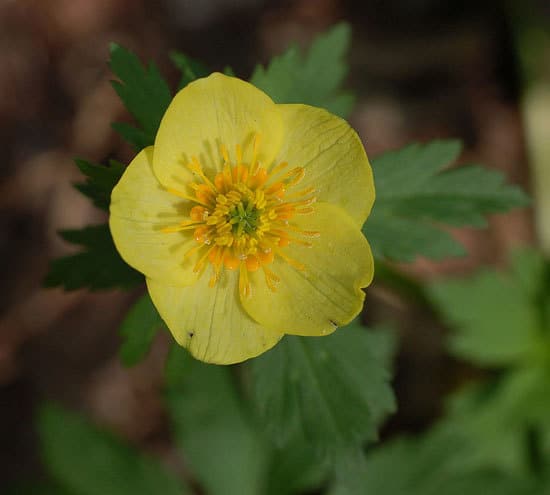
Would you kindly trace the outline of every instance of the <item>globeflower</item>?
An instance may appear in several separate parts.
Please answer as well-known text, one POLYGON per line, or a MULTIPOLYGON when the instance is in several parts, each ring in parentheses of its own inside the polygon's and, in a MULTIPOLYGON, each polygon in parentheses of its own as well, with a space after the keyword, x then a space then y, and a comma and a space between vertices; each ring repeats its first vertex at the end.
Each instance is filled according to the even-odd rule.
POLYGON ((351 321, 361 310, 364 298, 363 290, 373 278, 373 254, 360 230, 371 209, 375 195, 371 168, 358 136, 345 121, 324 110, 302 104, 275 104, 264 92, 241 80, 217 73, 190 83, 175 96, 161 122, 154 144, 135 156, 111 194, 110 227, 116 247, 126 262, 145 275, 150 298, 178 343, 202 361, 223 364, 236 363, 258 355, 273 347, 284 335, 322 336, 351 321))

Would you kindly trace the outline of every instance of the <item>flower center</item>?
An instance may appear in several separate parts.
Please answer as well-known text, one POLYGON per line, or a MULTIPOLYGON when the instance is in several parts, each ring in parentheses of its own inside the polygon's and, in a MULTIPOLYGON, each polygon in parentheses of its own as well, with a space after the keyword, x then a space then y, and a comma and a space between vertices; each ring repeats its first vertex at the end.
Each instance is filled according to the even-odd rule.
POLYGON ((199 180, 188 184, 189 193, 168 189, 169 192, 193 202, 188 218, 176 225, 164 228, 163 232, 173 232, 192 230, 197 245, 184 254, 187 257, 200 251, 199 260, 194 267, 195 272, 202 273, 206 265, 211 264, 213 271, 209 285, 213 288, 219 279, 223 269, 239 271, 239 289, 242 296, 250 295, 249 272, 263 270, 268 287, 274 292, 280 279, 269 267, 277 257, 300 271, 305 267, 286 253, 284 249, 293 243, 311 247, 311 242, 305 238, 319 237, 319 232, 301 230, 292 222, 293 216, 311 214, 314 210, 312 205, 316 200, 313 187, 294 191, 294 187, 304 178, 305 170, 301 167, 290 168, 285 161, 268 170, 261 165, 257 159, 260 137, 256 135, 252 147, 252 158, 249 163, 244 163, 241 145, 235 146, 235 157, 232 161, 226 147, 222 145, 220 151, 223 162, 222 171, 216 174, 213 181, 206 175, 198 159, 194 157, 187 166, 199 180))
POLYGON ((258 209, 254 201, 239 201, 236 206, 233 206, 229 213, 227 220, 232 227, 232 235, 240 236, 244 233, 251 234, 255 233, 260 223, 261 209, 258 209))

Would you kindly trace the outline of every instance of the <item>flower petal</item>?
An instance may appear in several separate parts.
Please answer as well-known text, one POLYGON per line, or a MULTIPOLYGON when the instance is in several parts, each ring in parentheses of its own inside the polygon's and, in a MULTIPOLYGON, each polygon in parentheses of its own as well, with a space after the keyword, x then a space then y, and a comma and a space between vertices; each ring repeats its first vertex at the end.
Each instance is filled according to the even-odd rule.
POLYGON ((263 274, 258 271, 250 274, 251 286, 251 296, 241 298, 245 310, 256 320, 266 327, 290 334, 303 335, 325 335, 334 331, 336 327, 349 323, 362 309, 364 294, 361 288, 366 286, 372 281, 374 266, 371 251, 368 243, 355 223, 345 211, 336 206, 325 203, 315 205, 315 213, 308 215, 298 215, 294 223, 299 229, 319 231, 320 237, 311 240, 313 247, 307 247, 294 243, 284 249, 284 253, 306 267, 302 272, 278 256, 270 268, 280 279, 275 293, 267 287, 263 274))
POLYGON ((130 164, 113 190, 111 199, 109 224, 115 245, 124 260, 130 265, 147 276, 162 280, 166 283, 178 285, 186 285, 194 282, 198 276, 192 270, 196 259, 184 259, 184 254, 196 244, 192 236, 192 231, 165 233, 160 230, 165 227, 176 225, 186 217, 189 207, 188 203, 169 193, 161 186, 152 171, 153 147, 148 147, 139 153, 130 164))
POLYGON ((172 287, 151 279, 147 279, 147 284, 150 295, 158 311, 179 344, 185 347, 199 360, 219 364, 232 364, 257 356, 275 345, 284 334, 269 330, 256 322, 243 310, 237 295, 237 273, 225 271, 214 287, 209 287, 209 274, 205 273, 194 285, 187 287, 172 287))
POLYGON ((288 162, 290 166, 305 167, 305 176, 300 183, 300 187, 313 187, 318 190, 317 197, 319 201, 336 204, 345 209, 357 224, 361 227, 365 221, 373 205, 375 194, 372 170, 362 144, 357 134, 346 121, 322 109, 300 104, 278 105, 286 131, 284 140, 275 162, 288 162))
POLYGON ((277 107, 267 95, 247 82, 218 73, 214 73, 208 77, 196 80, 188 85, 175 96, 162 119, 155 141, 154 171, 161 183, 167 187, 180 189, 193 179, 193 175, 185 166, 196 156, 211 179, 215 173, 220 170, 223 163, 220 151, 221 145, 225 145, 232 160, 236 160, 235 147, 238 143, 242 148, 244 162, 248 163, 251 159, 254 139, 257 134, 260 138, 258 152, 258 160, 264 165, 270 165, 280 146, 283 132, 282 121, 277 107))

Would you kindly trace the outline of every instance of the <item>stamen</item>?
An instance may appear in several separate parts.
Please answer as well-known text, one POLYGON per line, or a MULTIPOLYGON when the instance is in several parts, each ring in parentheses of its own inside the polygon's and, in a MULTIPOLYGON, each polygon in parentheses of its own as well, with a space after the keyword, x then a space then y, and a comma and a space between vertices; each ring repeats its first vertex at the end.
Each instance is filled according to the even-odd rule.
POLYGON ((204 204, 208 205, 209 203, 213 202, 214 198, 214 192, 217 190, 212 191, 207 184, 199 184, 195 189, 195 197, 199 200, 200 204, 204 204))
POLYGON ((250 186, 252 187, 259 188, 263 186, 266 182, 268 179, 268 173, 266 169, 260 167, 256 170, 255 174, 250 177, 250 186))
POLYGON ((258 258, 254 255, 249 255, 246 260, 246 267, 247 271, 251 272, 255 272, 256 271, 260 268, 260 262, 258 258))
POLYGON ((271 291, 275 293, 277 289, 276 286, 280 281, 280 278, 272 271, 268 268, 264 266, 262 266, 262 268, 264 272, 266 284, 271 291))
POLYGON ((258 167, 257 157, 259 148, 261 141, 261 135, 257 132, 254 137, 253 144, 252 155, 250 169, 250 175, 255 175, 257 167, 258 167))
POLYGON ((199 222, 203 221, 207 218, 209 213, 207 209, 205 207, 201 206, 195 206, 191 209, 190 214, 190 218, 195 222, 199 222))
POLYGON ((214 249, 215 249, 215 246, 211 246, 207 251, 199 260, 195 265, 194 269, 193 267, 193 272, 196 273, 202 272, 202 270, 204 267, 204 265, 209 256, 210 252, 214 249))
POLYGON ((159 230, 163 233, 173 233, 182 231, 195 229, 195 228, 200 224, 195 221, 190 221, 188 222, 184 221, 177 225, 172 226, 168 226, 161 229, 159 230))
POLYGON ((236 153, 237 165, 240 165, 242 162, 242 156, 243 156, 242 152, 242 148, 240 144, 236 144, 235 149, 236 147, 236 153))
POLYGON ((226 250, 223 261, 226 268, 230 270, 236 270, 239 266, 241 262, 240 261, 237 257, 232 254, 230 250, 226 250))
POLYGON ((225 184, 227 188, 228 187, 231 186, 232 182, 231 169, 229 164, 227 162, 224 166, 223 171, 223 176, 225 180, 225 184))
POLYGON ((219 173, 215 175, 214 183, 216 187, 219 192, 225 192, 225 181, 223 173, 219 173))
POLYGON ((289 237, 289 241, 292 243, 298 244, 303 246, 306 247, 312 247, 313 245, 311 242, 300 239, 293 237, 289 237))
POLYGON ((209 281, 209 288, 213 288, 219 279, 221 269, 222 265, 222 261, 224 250, 224 248, 214 248, 214 251, 210 254, 209 259, 212 264, 214 269, 214 273, 209 281))
POLYGON ((302 264, 287 255, 281 250, 277 249, 277 254, 285 261, 295 268, 300 271, 304 271, 306 266, 302 264))
POLYGON ((272 194, 280 197, 284 195, 285 191, 285 187, 283 182, 277 182, 273 184, 266 190, 267 195, 268 194, 272 194))
POLYGON ((307 199, 291 202, 283 203, 283 205, 292 205, 293 207, 300 206, 307 206, 312 204, 316 202, 318 198, 314 197, 307 198, 307 199))
POLYGON ((247 180, 249 175, 248 169, 249 168, 241 164, 242 169, 241 170, 241 181, 245 184, 247 180))
POLYGON ((193 155, 192 162, 187 165, 188 169, 198 175, 203 179, 204 183, 208 185, 213 191, 217 190, 215 185, 207 178, 197 157, 193 155))
POLYGON ((225 145, 221 143, 220 147, 220 151, 224 160, 224 161, 226 164, 230 162, 228 151, 225 145))
POLYGON ((292 224, 288 224, 286 227, 290 230, 291 230, 300 234, 306 237, 316 238, 320 236, 320 232, 318 231, 308 231, 297 228, 296 226, 292 224))
POLYGON ((279 173, 281 171, 288 166, 288 162, 282 162, 280 163, 272 169, 270 173, 271 177, 273 177, 279 173))
POLYGON ((301 197, 316 193, 318 191, 313 187, 309 187, 305 189, 300 191, 292 192, 286 195, 285 197, 287 200, 296 197, 301 197))
POLYGON ((277 245, 280 247, 285 247, 289 245, 290 243, 290 239, 287 233, 285 232, 278 232, 279 238, 277 245))
POLYGON ((245 298, 250 296, 250 285, 248 277, 248 272, 244 264, 241 264, 239 274, 239 290, 241 297, 245 297, 245 298))
POLYGON ((303 178, 305 175, 305 171, 303 167, 296 167, 284 176, 283 180, 286 182, 287 186, 293 186, 300 182, 303 178))
POLYGON ((202 249, 204 246, 205 248, 204 244, 197 244, 199 245, 195 246, 184 253, 184 258, 187 258, 191 256, 202 249))
POLYGON ((185 199, 202 205, 207 207, 209 206, 208 204, 201 201, 197 198, 184 193, 178 190, 170 188, 166 188, 167 192, 183 199, 185 199))
POLYGON ((261 264, 263 265, 272 263, 274 259, 274 255, 273 251, 270 249, 268 250, 260 251, 258 255, 261 264))
POLYGON ((277 214, 277 218, 281 220, 287 220, 293 217, 296 210, 295 209, 292 205, 288 204, 285 204, 278 207, 275 210, 277 214))

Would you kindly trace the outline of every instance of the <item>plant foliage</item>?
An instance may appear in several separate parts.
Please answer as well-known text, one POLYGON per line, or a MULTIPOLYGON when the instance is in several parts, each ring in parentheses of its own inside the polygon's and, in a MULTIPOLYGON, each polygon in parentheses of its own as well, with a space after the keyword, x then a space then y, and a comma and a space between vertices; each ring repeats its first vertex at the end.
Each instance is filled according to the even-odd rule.
POLYGON ((448 227, 467 226, 480 228, 487 226, 485 215, 505 212, 528 204, 528 198, 518 187, 505 184, 503 174, 478 166, 468 166, 457 168, 447 168, 460 156, 461 144, 454 140, 432 142, 424 145, 414 144, 399 150, 386 153, 375 159, 373 165, 377 196, 373 211, 365 226, 364 231, 371 244, 375 257, 408 262, 419 256, 436 259, 466 254, 463 246, 456 241, 448 231, 448 227))

